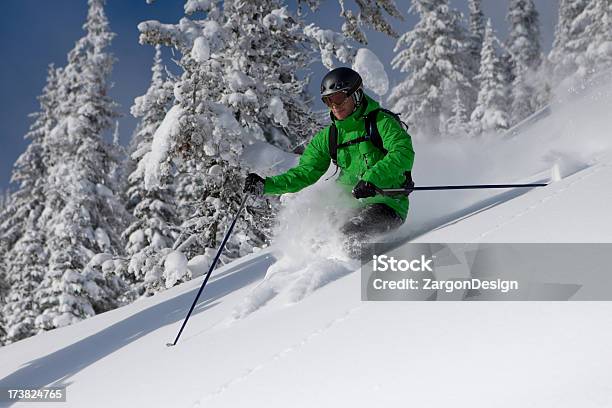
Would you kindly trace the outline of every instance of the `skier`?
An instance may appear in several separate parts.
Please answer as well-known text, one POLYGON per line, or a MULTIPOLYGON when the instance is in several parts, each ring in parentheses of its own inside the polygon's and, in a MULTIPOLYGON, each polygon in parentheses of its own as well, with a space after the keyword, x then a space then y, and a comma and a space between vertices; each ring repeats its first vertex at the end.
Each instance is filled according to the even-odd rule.
POLYGON ((397 115, 380 107, 377 102, 363 92, 361 75, 349 68, 339 67, 327 73, 321 81, 321 98, 330 110, 332 124, 319 131, 307 146, 297 166, 280 175, 264 178, 254 173, 248 174, 243 192, 258 196, 265 194, 281 194, 298 191, 316 182, 327 170, 331 160, 340 170, 337 183, 361 202, 359 208, 340 229, 345 236, 345 249, 350 256, 359 257, 361 243, 375 236, 397 228, 406 220, 409 204, 407 195, 387 196, 378 194, 382 188, 406 188, 408 193, 413 185, 410 174, 414 159, 411 137, 402 126, 397 115))

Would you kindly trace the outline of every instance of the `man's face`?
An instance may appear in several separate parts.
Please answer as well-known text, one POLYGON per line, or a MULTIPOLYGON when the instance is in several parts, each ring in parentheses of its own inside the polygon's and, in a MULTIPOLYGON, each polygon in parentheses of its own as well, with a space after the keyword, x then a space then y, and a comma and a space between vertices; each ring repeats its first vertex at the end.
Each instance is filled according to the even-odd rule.
POLYGON ((343 103, 338 106, 332 105, 331 109, 333 114, 338 120, 342 120, 349 116, 354 110, 355 106, 354 101, 352 97, 348 97, 343 103))
POLYGON ((334 115, 338 120, 342 120, 349 116, 353 112, 355 108, 355 104, 353 98, 342 93, 338 93, 325 98, 323 99, 334 115), (340 98, 340 102, 336 101, 340 98), (344 98, 341 97, 344 96, 344 98))

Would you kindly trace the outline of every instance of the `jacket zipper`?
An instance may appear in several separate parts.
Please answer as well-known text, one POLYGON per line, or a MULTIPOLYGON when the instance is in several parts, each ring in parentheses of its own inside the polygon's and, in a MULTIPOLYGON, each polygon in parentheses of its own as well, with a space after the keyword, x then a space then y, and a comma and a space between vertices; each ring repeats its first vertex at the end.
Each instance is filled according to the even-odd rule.
POLYGON ((361 155, 363 156, 365 162, 366 170, 370 169, 369 168, 369 164, 367 158, 365 154, 361 155))

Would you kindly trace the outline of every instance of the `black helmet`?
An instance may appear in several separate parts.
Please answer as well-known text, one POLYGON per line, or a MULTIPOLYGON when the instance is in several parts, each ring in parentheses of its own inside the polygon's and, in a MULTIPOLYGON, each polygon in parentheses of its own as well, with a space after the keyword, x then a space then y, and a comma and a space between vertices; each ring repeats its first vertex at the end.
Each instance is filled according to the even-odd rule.
POLYGON ((324 76, 321 83, 321 96, 324 97, 343 90, 347 95, 351 95, 361 87, 362 83, 362 77, 355 71, 346 67, 339 67, 331 71, 324 76))

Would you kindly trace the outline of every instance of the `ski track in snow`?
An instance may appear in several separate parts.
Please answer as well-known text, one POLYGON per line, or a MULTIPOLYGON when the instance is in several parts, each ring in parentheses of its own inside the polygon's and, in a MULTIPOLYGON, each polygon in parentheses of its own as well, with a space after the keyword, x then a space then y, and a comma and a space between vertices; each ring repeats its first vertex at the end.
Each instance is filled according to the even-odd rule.
POLYGON ((506 221, 498 224, 492 228, 479 234, 477 240, 481 239, 494 232, 513 222, 517 219, 539 207, 539 205, 557 197, 561 193, 569 189, 577 183, 597 173, 607 167, 607 164, 600 163, 593 166, 589 169, 583 170, 584 174, 577 177, 573 181, 569 182, 564 186, 555 190, 555 191, 539 200, 537 204, 532 205, 520 212, 516 213, 506 221))
POLYGON ((207 406, 205 403, 221 395, 234 385, 243 381, 262 369, 292 353, 297 351, 317 337, 326 332, 335 326, 345 321, 353 314, 364 307, 363 304, 349 309, 322 327, 312 332, 306 336, 299 342, 282 350, 254 367, 245 370, 243 374, 231 379, 213 391, 204 395, 198 400, 194 402, 193 407, 196 408, 207 406))

